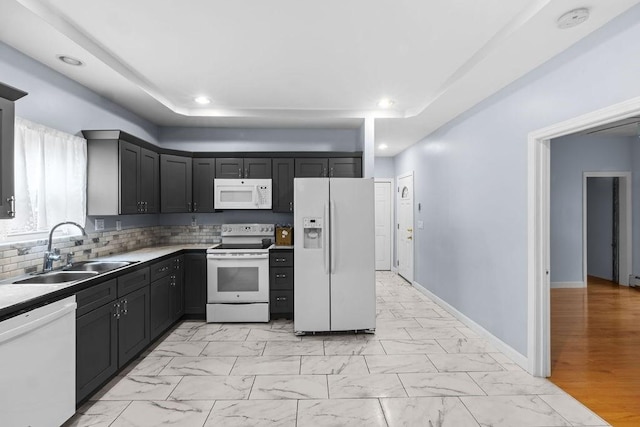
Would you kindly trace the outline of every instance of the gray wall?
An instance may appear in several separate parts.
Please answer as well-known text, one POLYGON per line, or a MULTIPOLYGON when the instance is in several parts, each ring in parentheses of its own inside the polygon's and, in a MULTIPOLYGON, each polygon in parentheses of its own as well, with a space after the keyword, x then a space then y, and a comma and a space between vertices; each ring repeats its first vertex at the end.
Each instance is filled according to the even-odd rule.
POLYGON ((374 170, 374 178, 395 178, 395 170, 394 159, 390 157, 375 157, 374 170))
POLYGON ((593 276, 609 280, 612 280, 612 239, 613 213, 612 209, 613 199, 613 178, 601 177, 589 177, 587 180, 587 274, 593 276))
POLYGON ((583 228, 583 172, 622 171, 632 171, 632 146, 637 143, 635 138, 610 136, 589 136, 571 135, 551 141, 551 163, 550 226, 551 238, 550 242, 551 282, 583 282, 583 242, 582 238, 583 228))
POLYGON ((526 355, 527 341, 527 137, 530 132, 640 95, 638 60, 640 52, 640 6, 636 6, 599 30, 430 135, 395 158, 395 174, 415 171, 415 221, 423 220, 426 227, 415 234, 415 280, 520 353, 526 355), (417 202, 423 202, 422 212, 417 211, 417 202))
POLYGON ((359 129, 249 129, 227 128, 207 128, 161 127, 159 131, 159 144, 163 147, 191 151, 337 151, 357 151, 362 149, 358 147, 359 129))

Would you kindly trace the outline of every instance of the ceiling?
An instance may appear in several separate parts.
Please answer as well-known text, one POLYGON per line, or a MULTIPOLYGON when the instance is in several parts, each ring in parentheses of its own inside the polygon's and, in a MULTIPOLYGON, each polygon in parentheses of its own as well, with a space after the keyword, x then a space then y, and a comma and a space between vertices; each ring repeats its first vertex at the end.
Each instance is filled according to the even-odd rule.
POLYGON ((365 118, 375 117, 375 142, 387 144, 387 150, 376 149, 376 155, 393 156, 474 105, 563 50, 640 1, 624 0, 597 2, 590 0, 537 1, 515 0, 459 0, 437 1, 397 0, 327 0, 314 2, 302 0, 135 0, 0 0, 0 40, 158 125, 167 126, 357 128, 365 118), (578 27, 562 30, 555 25, 559 15, 578 7, 589 7, 590 19, 578 27), (80 59, 84 64, 77 68, 57 60, 62 54, 80 59), (207 96, 212 102, 205 106, 193 102, 196 96, 207 96), (387 109, 377 105, 382 97, 394 101, 387 109))

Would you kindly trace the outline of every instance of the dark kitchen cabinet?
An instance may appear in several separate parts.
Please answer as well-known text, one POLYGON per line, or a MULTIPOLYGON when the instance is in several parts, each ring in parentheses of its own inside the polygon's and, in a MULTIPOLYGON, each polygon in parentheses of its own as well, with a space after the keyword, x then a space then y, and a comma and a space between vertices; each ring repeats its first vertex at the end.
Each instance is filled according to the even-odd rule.
POLYGON ((76 293, 76 403, 81 401, 118 370, 118 322, 119 304, 116 300, 117 279, 111 279, 76 293))
POLYGON ((14 169, 14 127, 15 111, 14 102, 19 99, 27 95, 27 93, 12 87, 0 83, 0 219, 9 219, 15 217, 14 169))
POLYGON ((337 157, 333 158, 295 158, 295 177, 341 177, 358 178, 362 177, 362 165, 361 158, 357 157, 337 157))
POLYGON ((160 154, 160 166, 161 178, 160 182, 161 192, 161 213, 183 213, 192 211, 192 159, 189 157, 185 157, 166 154, 160 154))
POLYGON ((159 212, 160 171, 159 166, 159 155, 150 148, 150 144, 124 133, 120 131, 82 131, 87 141, 87 154, 88 158, 87 173, 87 214, 92 215, 109 215, 155 213, 159 212))
POLYGON ((328 159, 324 158, 295 158, 295 177, 328 177, 328 159))
POLYGON ((206 253, 189 253, 184 255, 184 310, 185 314, 197 318, 204 318, 206 313, 207 289, 207 276, 206 253))
POLYGON ((171 315, 170 302, 171 298, 170 293, 172 279, 169 275, 155 281, 150 284, 150 338, 152 340, 159 336, 171 323, 171 315))
POLYGON ((272 249, 270 252, 270 312, 271 318, 285 317, 284 318, 292 319, 294 314, 293 305, 294 283, 293 253, 293 249, 272 249))
POLYGON ((274 158, 272 161, 272 208, 273 212, 293 212, 293 193, 294 171, 294 159, 290 158, 274 158))
POLYGON ((179 260, 180 267, 170 276, 171 280, 170 287, 170 312, 171 324, 172 324, 183 316, 185 312, 184 303, 184 277, 182 267, 183 263, 183 259, 181 256, 179 260))
POLYGON ((193 158, 192 162, 193 178, 192 190, 193 212, 214 212, 213 183, 215 176, 215 158, 193 158))
POLYGON ((328 158, 329 173, 329 177, 337 177, 358 178, 362 177, 362 169, 361 158, 328 158))
POLYGON ((120 301, 120 316, 118 320, 118 367, 120 368, 126 364, 150 343, 150 328, 149 324, 150 314, 150 296, 149 287, 146 286, 124 296, 120 301))
POLYGON ((238 179, 244 178, 259 179, 267 179, 271 178, 271 158, 216 158, 215 175, 216 178, 238 179))
POLYGON ((150 334, 152 340, 156 338, 184 314, 183 257, 181 256, 164 260, 154 264, 151 267, 150 302, 150 334))

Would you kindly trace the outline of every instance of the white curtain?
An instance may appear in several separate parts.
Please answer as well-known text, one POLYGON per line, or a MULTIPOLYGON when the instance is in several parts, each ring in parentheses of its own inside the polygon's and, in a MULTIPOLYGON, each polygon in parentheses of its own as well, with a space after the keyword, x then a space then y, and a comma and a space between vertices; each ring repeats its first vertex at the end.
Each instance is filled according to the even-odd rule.
MULTIPOLYGON (((87 148, 85 139, 37 124, 20 118, 16 118, 15 135, 15 178, 16 218, 2 222, 2 235, 11 234, 47 231, 58 222, 73 221, 84 226, 86 213, 87 148)), ((77 235, 75 227, 69 227, 68 231, 77 235)))

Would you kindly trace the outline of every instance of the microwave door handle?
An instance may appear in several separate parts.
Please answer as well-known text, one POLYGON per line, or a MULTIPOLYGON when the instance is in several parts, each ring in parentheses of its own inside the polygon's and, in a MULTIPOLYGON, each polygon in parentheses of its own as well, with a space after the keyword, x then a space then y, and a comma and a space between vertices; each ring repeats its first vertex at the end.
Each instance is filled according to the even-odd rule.
POLYGON ((259 200, 259 186, 257 185, 254 186, 253 197, 253 202, 256 207, 258 206, 259 200))

